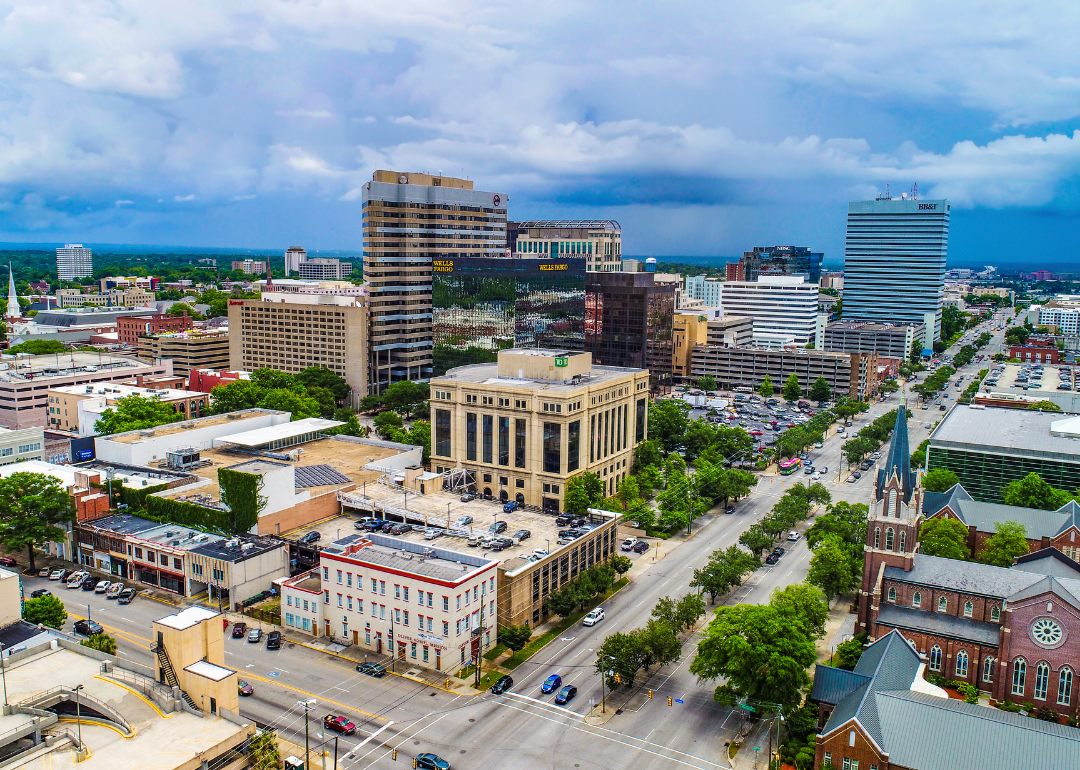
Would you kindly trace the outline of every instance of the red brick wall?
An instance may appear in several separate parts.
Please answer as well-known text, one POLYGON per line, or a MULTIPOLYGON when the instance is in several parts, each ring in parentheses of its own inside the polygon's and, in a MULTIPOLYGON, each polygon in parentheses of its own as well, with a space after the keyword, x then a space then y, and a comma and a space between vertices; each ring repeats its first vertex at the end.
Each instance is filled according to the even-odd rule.
POLYGON ((166 314, 159 314, 136 316, 122 316, 117 320, 119 341, 131 345, 138 345, 138 336, 170 331, 181 331, 193 328, 193 319, 185 312, 180 316, 173 316, 166 314))
POLYGON ((825 761, 825 754, 831 754, 831 764, 836 768, 842 768, 844 757, 858 761, 860 770, 869 770, 871 765, 876 765, 879 770, 890 770, 888 760, 880 754, 871 741, 853 720, 824 738, 819 738, 816 744, 815 768, 821 768, 825 761))
POLYGON ((1061 362, 1060 351, 1055 348, 1050 348, 1039 346, 1010 346, 1010 357, 1019 359, 1024 362, 1037 362, 1055 364, 1061 362))
MULTIPOLYGON (((340 513, 341 507, 334 492, 328 492, 287 509, 263 516, 258 518, 258 534, 284 534, 292 530, 330 517, 340 513)), ((341 487, 342 491, 346 491, 356 488, 354 484, 341 487)))

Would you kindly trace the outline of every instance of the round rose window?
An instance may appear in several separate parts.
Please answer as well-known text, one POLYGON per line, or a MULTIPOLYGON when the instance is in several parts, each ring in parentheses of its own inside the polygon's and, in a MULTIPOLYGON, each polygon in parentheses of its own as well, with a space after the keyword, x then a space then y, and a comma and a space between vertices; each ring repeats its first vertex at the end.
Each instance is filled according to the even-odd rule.
POLYGON ((1053 646, 1061 641, 1063 633, 1061 626, 1055 620, 1048 618, 1040 618, 1033 623, 1031 633, 1036 642, 1047 647, 1053 646))

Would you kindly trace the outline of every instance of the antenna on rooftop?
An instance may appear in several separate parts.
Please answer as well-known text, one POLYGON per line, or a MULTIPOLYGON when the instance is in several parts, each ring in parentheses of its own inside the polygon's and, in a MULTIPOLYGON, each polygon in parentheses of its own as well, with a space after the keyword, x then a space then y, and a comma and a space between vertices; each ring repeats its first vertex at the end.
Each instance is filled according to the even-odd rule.
POLYGON ((886 194, 885 196, 886 200, 891 200, 891 196, 889 188, 889 183, 887 183, 886 186, 886 194))
POLYGON ((917 183, 914 183, 913 186, 911 194, 912 200, 917 200, 918 196, 917 183))

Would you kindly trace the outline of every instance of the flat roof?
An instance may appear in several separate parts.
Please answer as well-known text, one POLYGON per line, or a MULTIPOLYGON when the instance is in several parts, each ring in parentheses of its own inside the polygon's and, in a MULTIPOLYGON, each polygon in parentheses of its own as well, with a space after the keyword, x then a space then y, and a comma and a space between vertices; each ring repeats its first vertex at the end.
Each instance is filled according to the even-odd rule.
POLYGON ((1058 413, 987 406, 957 405, 952 408, 930 436, 930 446, 981 452, 992 452, 1033 457, 1071 463, 1080 463, 1080 439, 1053 434, 1052 425, 1063 421, 1063 415, 1058 413))
POLYGON ((150 398, 158 398, 162 400, 169 400, 210 396, 205 392, 163 388, 155 389, 124 384, 99 382, 83 385, 69 385, 50 387, 51 391, 65 394, 89 396, 105 396, 109 398, 121 398, 131 395, 140 395, 150 398))
POLYGON ((583 375, 578 382, 565 383, 552 381, 498 377, 498 363, 486 363, 469 365, 450 369, 444 375, 430 378, 432 382, 450 380, 471 384, 498 385, 502 386, 569 393, 610 382, 629 375, 648 373, 647 369, 602 366, 593 364, 589 375, 583 375))
POLYGON ((204 661, 198 661, 184 668, 184 670, 214 681, 221 681, 231 675, 237 673, 233 670, 204 661))
POLYGON ((84 351, 68 351, 61 354, 47 355, 9 355, 5 353, 0 360, 0 381, 24 381, 45 382, 52 378, 69 377, 85 373, 99 373, 105 374, 128 368, 152 369, 156 366, 152 363, 131 357, 84 351))
POLYGON ((155 622, 170 628, 181 630, 192 627, 208 619, 218 616, 219 612, 205 608, 196 606, 190 607, 178 613, 161 618, 155 622))
POLYGON ((243 421, 262 415, 273 414, 288 414, 280 411, 258 408, 254 408, 245 410, 223 414, 209 416, 157 426, 152 429, 154 435, 150 436, 144 435, 147 431, 137 430, 95 438, 99 441, 108 441, 126 444, 136 444, 156 438, 190 430, 217 426, 231 422, 241 426, 243 421))
POLYGON ((253 537, 243 537, 230 539, 224 538, 206 543, 191 549, 191 553, 234 563, 241 562, 258 555, 283 548, 288 545, 284 541, 253 537))
POLYGON ((454 551, 431 544, 412 542, 399 538, 371 533, 363 535, 356 534, 340 539, 322 550, 326 556, 340 557, 448 582, 459 582, 497 564, 496 560, 488 559, 472 554, 454 551), (347 553, 347 547, 365 541, 370 543, 354 553, 347 553))
POLYGON ((298 437, 308 433, 328 430, 346 424, 340 421, 330 420, 319 418, 307 418, 274 426, 270 426, 214 439, 215 445, 226 443, 253 448, 263 446, 281 440, 298 437))
POLYGON ((80 526, 136 538, 160 546, 187 551, 192 551, 209 542, 224 540, 224 536, 208 533, 191 527, 168 523, 163 524, 127 514, 114 514, 103 518, 84 522, 80 526))

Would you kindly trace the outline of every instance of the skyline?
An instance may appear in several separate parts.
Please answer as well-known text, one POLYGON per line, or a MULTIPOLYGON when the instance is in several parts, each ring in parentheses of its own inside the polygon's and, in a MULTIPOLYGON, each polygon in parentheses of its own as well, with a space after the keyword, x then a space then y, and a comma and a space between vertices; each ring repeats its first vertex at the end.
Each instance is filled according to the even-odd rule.
POLYGON ((262 3, 239 9, 201 1, 177 9, 128 0, 107 9, 96 4, 13 3, 6 17, 0 67, 7 86, 0 115, 0 234, 4 241, 93 242, 270 248, 279 243, 350 252, 362 248, 359 189, 376 168, 464 175, 481 189, 508 191, 511 218, 614 218, 623 224, 627 255, 736 255, 758 244, 811 244, 833 262, 842 254, 847 201, 871 199, 889 184, 896 195, 918 182, 922 198, 949 198, 955 211, 949 255, 960 262, 1064 264, 1071 258, 1059 252, 1077 225, 1076 180, 1080 144, 1075 51, 1065 43, 1080 16, 1071 4, 984 8, 978 13, 923 3, 870 7, 848 3, 757 4, 749 9, 694 5, 662 9, 616 4, 509 6, 485 1, 382 7, 340 3, 262 3))

